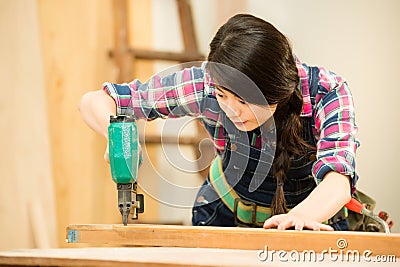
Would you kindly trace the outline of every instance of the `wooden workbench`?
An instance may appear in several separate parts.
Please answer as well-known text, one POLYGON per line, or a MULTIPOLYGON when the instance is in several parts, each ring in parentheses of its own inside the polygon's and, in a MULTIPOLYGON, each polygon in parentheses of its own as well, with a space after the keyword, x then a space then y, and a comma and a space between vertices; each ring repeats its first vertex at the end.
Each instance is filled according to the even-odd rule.
POLYGON ((374 262, 373 258, 369 263, 361 259, 360 262, 351 260, 347 261, 340 258, 330 260, 328 256, 322 259, 321 254, 317 254, 316 259, 303 258, 299 261, 292 260, 288 254, 281 256, 283 260, 279 260, 277 252, 273 256, 269 252, 269 257, 265 260, 265 255, 255 250, 214 249, 204 248, 149 247, 136 247, 96 248, 39 249, 4 251, 0 251, 0 266, 97 266, 101 267, 106 266, 118 267, 127 266, 161 266, 165 267, 180 266, 228 266, 232 267, 241 266, 305 266, 303 267, 314 266, 344 267, 351 266, 372 266, 387 267, 398 266, 400 258, 395 259, 395 262, 374 262))
POLYGON ((365 266, 398 266, 400 259, 400 234, 345 232, 282 231, 247 228, 176 226, 154 225, 69 225, 67 229, 67 243, 83 243, 103 245, 118 245, 118 247, 67 248, 63 249, 40 249, 5 251, 0 251, 0 265, 25 266, 189 266, 293 266, 357 266, 361 264, 365 266))

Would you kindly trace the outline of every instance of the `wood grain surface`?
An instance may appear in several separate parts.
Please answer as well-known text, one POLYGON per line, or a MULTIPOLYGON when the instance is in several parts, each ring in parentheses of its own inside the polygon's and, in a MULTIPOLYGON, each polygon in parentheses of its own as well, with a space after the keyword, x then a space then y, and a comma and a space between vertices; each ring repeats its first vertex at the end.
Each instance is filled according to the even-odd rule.
POLYGON ((67 230, 67 242, 74 243, 86 243, 143 246, 155 246, 201 248, 237 249, 252 250, 260 250, 266 246, 270 249, 292 251, 314 250, 319 253, 329 249, 338 251, 357 250, 361 253, 365 251, 371 251, 372 255, 393 255, 400 256, 400 234, 392 234, 357 232, 351 232, 347 231, 337 232, 295 231, 288 230, 284 231, 259 229, 255 228, 187 226, 158 225, 135 224, 126 226, 120 225, 106 225, 68 225, 67 230))
POLYGON ((374 262, 374 259, 369 262, 362 259, 360 261, 348 260, 343 260, 339 257, 330 259, 326 254, 323 258, 319 255, 314 259, 310 259, 306 258, 298 260, 290 258, 288 254, 284 256, 270 253, 267 259, 262 254, 260 258, 260 251, 254 250, 243 250, 221 249, 199 248, 154 247, 133 247, 100 248, 82 248, 42 249, 38 249, 7 251, 0 252, 0 265, 39 266, 111 266, 115 267, 126 266, 222 266, 229 266, 233 267, 240 266, 307 266, 328 266, 332 267, 341 266, 377 266, 381 267, 396 266, 400 260, 399 258, 395 259, 398 262, 374 262))

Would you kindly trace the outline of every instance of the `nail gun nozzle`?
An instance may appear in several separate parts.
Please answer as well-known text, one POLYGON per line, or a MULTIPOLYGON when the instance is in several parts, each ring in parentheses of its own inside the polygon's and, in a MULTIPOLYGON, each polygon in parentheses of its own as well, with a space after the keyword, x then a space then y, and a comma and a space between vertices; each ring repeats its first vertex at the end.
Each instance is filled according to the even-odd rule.
POLYGON ((128 215, 127 214, 123 214, 122 217, 122 219, 124 226, 127 226, 128 219, 128 215))
POLYGON ((126 227, 128 221, 128 217, 130 213, 130 211, 132 207, 132 183, 124 184, 119 184, 121 183, 117 184, 118 196, 118 205, 122 218, 123 223, 126 227))

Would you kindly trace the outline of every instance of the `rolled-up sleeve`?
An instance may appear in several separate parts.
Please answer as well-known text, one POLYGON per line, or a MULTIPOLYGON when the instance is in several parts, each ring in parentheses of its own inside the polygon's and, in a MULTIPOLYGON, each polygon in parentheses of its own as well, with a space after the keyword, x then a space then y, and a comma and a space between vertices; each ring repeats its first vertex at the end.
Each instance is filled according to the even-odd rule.
POLYGON ((358 179, 355 169, 355 161, 356 151, 359 146, 359 142, 356 138, 357 127, 355 121, 354 105, 352 96, 346 82, 340 79, 326 79, 327 83, 321 82, 320 86, 323 92, 317 97, 317 103, 314 115, 315 121, 315 128, 317 139, 317 160, 314 164, 313 169, 313 173, 317 183, 321 182, 325 175, 330 171, 334 171, 350 177, 351 181, 351 192, 355 192, 355 186, 358 179))
POLYGON ((164 77, 154 75, 147 83, 143 83, 136 79, 130 83, 116 84, 107 82, 103 84, 103 90, 113 98, 116 104, 118 115, 133 115, 137 118, 151 120, 158 118, 189 116, 196 116, 201 112, 200 108, 204 95, 204 77, 202 68, 191 67, 174 73, 164 77))

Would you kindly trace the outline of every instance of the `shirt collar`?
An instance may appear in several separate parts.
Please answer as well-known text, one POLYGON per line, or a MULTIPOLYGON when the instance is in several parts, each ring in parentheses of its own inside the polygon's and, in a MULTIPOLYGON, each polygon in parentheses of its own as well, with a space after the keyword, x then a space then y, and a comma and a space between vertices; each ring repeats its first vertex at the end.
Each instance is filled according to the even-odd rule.
POLYGON ((308 67, 304 64, 302 64, 300 60, 295 56, 294 56, 296 64, 298 71, 298 73, 300 80, 298 87, 298 89, 302 92, 303 98, 303 107, 300 116, 307 117, 311 117, 312 115, 312 107, 310 95, 309 80, 308 71, 308 67))

